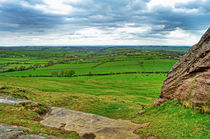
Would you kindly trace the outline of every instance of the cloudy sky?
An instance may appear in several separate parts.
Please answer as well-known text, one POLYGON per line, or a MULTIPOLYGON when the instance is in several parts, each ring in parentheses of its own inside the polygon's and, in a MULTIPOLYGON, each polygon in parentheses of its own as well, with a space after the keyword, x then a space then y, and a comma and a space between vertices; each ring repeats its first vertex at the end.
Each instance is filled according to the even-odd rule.
POLYGON ((0 0, 0 46, 39 45, 193 45, 199 40, 201 36, 210 25, 210 0, 0 0))

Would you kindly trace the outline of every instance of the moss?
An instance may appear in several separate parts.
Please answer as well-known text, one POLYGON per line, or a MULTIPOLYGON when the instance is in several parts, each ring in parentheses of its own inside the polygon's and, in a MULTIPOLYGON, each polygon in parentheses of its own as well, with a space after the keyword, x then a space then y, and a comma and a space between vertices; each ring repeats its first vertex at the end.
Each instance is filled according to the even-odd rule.
POLYGON ((209 106, 202 106, 203 113, 204 112, 210 114, 210 111, 209 106))
POLYGON ((210 110, 208 105, 204 103, 197 103, 199 102, 196 103, 189 100, 184 100, 179 102, 186 108, 191 108, 197 110, 198 112, 205 113, 210 113, 210 110))
POLYGON ((184 107, 188 108, 192 108, 193 106, 192 107, 192 102, 188 101, 183 101, 181 102, 184 107))

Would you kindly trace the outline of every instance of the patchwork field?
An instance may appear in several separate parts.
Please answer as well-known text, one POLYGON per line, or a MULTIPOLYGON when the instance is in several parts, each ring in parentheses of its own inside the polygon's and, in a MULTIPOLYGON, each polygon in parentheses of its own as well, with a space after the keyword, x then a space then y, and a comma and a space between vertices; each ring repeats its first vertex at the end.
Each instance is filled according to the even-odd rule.
MULTIPOLYGON (((131 47, 118 47, 114 48, 100 47, 96 48, 92 47, 36 47, 25 47, 21 48, 0 48, 0 96, 11 96, 17 98, 28 99, 39 103, 47 107, 53 106, 66 108, 100 115, 116 119, 123 119, 130 120, 136 123, 143 123, 150 122, 151 126, 137 130, 137 132, 140 136, 145 137, 151 135, 164 138, 209 138, 210 123, 208 114, 201 114, 194 110, 183 108, 176 100, 165 103, 159 107, 153 108, 153 102, 160 94, 162 84, 169 70, 189 48, 187 47, 131 47), (142 114, 137 113, 141 110, 145 112, 142 114)), ((15 125, 19 125, 28 128, 28 133, 42 133, 59 137, 68 138, 81 138, 74 133, 56 129, 49 129, 40 125, 39 121, 42 117, 36 112, 25 109, 21 106, 16 107, 4 104, 0 104, 0 119, 0 123, 15 125)))

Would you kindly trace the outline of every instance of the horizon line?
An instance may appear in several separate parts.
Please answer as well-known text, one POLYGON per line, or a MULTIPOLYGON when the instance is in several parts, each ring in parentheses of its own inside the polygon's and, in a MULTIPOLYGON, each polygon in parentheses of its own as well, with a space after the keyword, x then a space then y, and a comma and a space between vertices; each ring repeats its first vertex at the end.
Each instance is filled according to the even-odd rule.
POLYGON ((0 48, 5 47, 191 47, 191 45, 17 45, 5 46, 1 46, 0 44, 0 48))

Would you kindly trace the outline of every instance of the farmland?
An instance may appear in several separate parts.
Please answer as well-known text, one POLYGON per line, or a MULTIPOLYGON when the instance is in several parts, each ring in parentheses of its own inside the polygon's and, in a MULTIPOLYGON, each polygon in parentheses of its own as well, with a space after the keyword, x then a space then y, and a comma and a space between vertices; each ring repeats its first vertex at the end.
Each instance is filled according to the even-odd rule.
MULTIPOLYGON (((154 135, 158 137, 169 138, 208 138, 209 130, 209 118, 207 114, 201 114, 194 110, 183 108, 176 100, 165 103, 159 107, 153 108, 153 102, 160 94, 162 84, 171 68, 190 47, 156 47, 151 47, 24 47, 0 48, 0 96, 11 96, 17 98, 28 99, 42 104, 46 106, 51 106, 62 107, 85 112, 92 113, 116 119, 123 119, 130 120, 136 123, 152 122, 150 126, 146 128, 140 129, 136 132, 142 137, 150 135, 154 135), (137 112, 144 109, 145 114, 139 115, 137 112)), ((41 118, 38 114, 29 110, 17 109, 13 106, 0 104, 0 116, 5 118, 0 118, 0 123, 19 125, 30 129, 29 133, 43 133, 66 138, 79 138, 76 133, 53 129, 48 129, 40 125, 38 121, 32 119, 41 118), (10 114, 6 113, 10 110, 10 114)))

